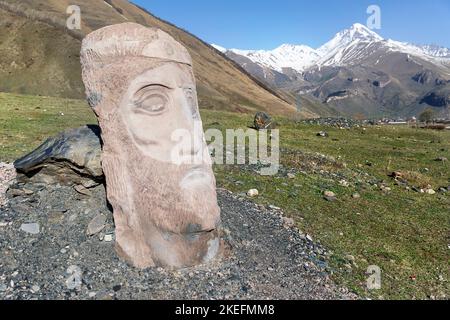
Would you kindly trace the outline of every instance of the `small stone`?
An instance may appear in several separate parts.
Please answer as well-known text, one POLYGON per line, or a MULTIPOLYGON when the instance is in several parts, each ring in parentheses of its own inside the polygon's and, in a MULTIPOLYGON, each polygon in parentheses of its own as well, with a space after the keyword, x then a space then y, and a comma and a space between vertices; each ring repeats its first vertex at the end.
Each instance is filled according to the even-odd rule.
POLYGON ((316 136, 321 137, 328 137, 329 135, 327 132, 323 131, 320 132, 316 134, 318 135, 316 136))
POLYGON ((437 162, 448 162, 448 159, 444 157, 438 157, 438 158, 434 160, 437 162))
POLYGON ((287 176, 289 179, 295 179, 296 177, 296 175, 291 173, 288 173, 287 176))
POLYGON ((331 191, 325 191, 324 194, 324 199, 330 202, 333 202, 337 200, 335 193, 331 191))
POLYGON ((437 192, 432 189, 427 189, 425 192, 426 194, 431 195, 435 195, 436 193, 437 192))
POLYGON ((99 214, 93 218, 89 224, 87 230, 87 235, 90 236, 97 234, 102 231, 105 227, 106 221, 107 219, 105 218, 107 217, 102 214, 99 214))
POLYGON ((22 224, 20 228, 21 231, 31 234, 36 235, 40 233, 40 225, 37 223, 30 223, 28 224, 22 224))
POLYGON ((77 266, 76 265, 72 265, 67 268, 66 272, 69 276, 66 280, 66 287, 70 290, 80 289, 82 285, 82 273, 81 269, 77 266))
POLYGON ((22 190, 10 188, 9 191, 8 191, 11 196, 15 197, 19 197, 25 195, 24 191, 22 190))
POLYGON ((7 290, 7 286, 4 284, 0 284, 0 292, 3 292, 7 290))
POLYGON ((340 186, 345 187, 349 187, 349 185, 350 185, 348 181, 344 180, 342 180, 339 182, 340 186))
POLYGON ((28 189, 24 189, 22 190, 25 195, 30 195, 34 194, 34 191, 28 189))
POLYGON ((281 218, 283 219, 284 226, 288 228, 292 227, 296 224, 295 223, 294 219, 286 217, 281 218))
POLYGON ((31 288, 32 292, 35 293, 39 291, 40 289, 40 287, 36 285, 33 285, 31 288))
POLYGON ((358 193, 354 193, 352 196, 353 199, 360 199, 361 197, 362 196, 358 193))
POLYGON ((107 242, 112 242, 113 240, 113 235, 109 234, 104 236, 104 241, 107 242))
POLYGON ((346 260, 353 263, 353 261, 354 263, 356 259, 355 258, 353 255, 346 255, 345 258, 346 260))
POLYGON ((89 298, 93 298, 98 294, 95 292, 91 292, 88 294, 89 298))
POLYGON ((74 186, 74 189, 79 193, 83 195, 89 196, 91 195, 91 191, 86 188, 82 185, 78 185, 74 186))
POLYGON ((313 241, 313 238, 308 234, 307 233, 306 238, 307 240, 311 242, 313 241))
MULTIPOLYGON (((439 190, 439 192, 443 193, 447 193, 448 192, 447 188, 441 187, 439 190)), ((0 222, 0 226, 1 228, 1 224, 0 222)))
POLYGON ((122 287, 121 285, 116 285, 113 287, 113 291, 116 292, 120 291, 122 287))
POLYGON ((331 191, 325 191, 324 194, 325 197, 336 197, 335 193, 331 191))
POLYGON ((395 179, 398 179, 403 177, 403 173, 399 171, 395 171, 397 172, 393 172, 390 176, 395 179))
POLYGON ((250 197, 255 197, 259 196, 259 191, 256 189, 252 189, 248 191, 247 194, 250 197))

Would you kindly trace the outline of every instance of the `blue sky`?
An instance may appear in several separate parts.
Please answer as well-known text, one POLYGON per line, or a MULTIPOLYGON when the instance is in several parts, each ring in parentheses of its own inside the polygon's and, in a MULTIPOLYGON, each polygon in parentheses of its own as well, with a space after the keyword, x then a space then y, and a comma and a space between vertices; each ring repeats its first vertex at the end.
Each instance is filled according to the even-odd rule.
POLYGON ((450 47, 450 0, 444 0, 283 0, 194 0, 190 1, 176 0, 131 0, 135 3, 147 8, 150 12, 187 30, 210 43, 215 43, 228 48, 253 49, 272 49, 284 43, 305 44, 315 48, 323 44, 334 36, 337 32, 349 27, 356 22, 366 24, 368 16, 366 12, 368 6, 374 4, 381 8, 382 30, 374 30, 384 37, 420 44, 435 44, 450 47))

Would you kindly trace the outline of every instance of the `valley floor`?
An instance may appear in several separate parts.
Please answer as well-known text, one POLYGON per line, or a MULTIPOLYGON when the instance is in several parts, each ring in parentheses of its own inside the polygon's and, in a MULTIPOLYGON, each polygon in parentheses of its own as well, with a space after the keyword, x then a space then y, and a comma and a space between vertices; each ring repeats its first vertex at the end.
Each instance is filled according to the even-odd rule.
MULTIPOLYGON (((272 177, 259 176, 253 166, 215 166, 218 187, 225 188, 245 199, 248 189, 259 189, 259 196, 250 200, 264 207, 278 206, 294 221, 302 236, 321 243, 328 250, 330 262, 327 267, 336 282, 362 296, 377 299, 448 299, 450 295, 450 271, 448 267, 450 252, 450 163, 444 159, 450 159, 450 131, 429 131, 407 127, 375 126, 354 126, 348 129, 341 129, 333 126, 313 125, 286 118, 277 118, 280 134, 282 167, 277 175, 272 177), (378 266, 381 270, 381 290, 368 290, 366 284, 368 266, 378 266), (337 197, 332 202, 323 198, 324 191, 333 191, 337 197), (318 131, 327 131, 328 137, 317 136, 318 131), (388 176, 394 171, 399 173, 397 180, 388 176)), ((95 122, 95 117, 83 101, 51 98, 0 94, 0 161, 11 161, 35 148, 46 138, 68 128, 95 122)), ((204 127, 222 130, 241 128, 245 130, 252 124, 252 116, 212 111, 202 111, 204 127)))

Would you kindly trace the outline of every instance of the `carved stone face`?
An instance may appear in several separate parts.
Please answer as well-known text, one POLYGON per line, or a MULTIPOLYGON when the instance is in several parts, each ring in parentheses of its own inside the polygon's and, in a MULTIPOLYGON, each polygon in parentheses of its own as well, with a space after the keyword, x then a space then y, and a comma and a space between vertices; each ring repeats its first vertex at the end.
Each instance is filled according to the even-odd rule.
MULTIPOLYGON (((172 140, 172 135, 175 130, 185 129, 193 134, 195 122, 200 122, 195 81, 192 74, 191 67, 172 63, 168 63, 154 69, 148 70, 137 77, 131 82, 120 106, 120 114, 134 142, 144 154, 157 160, 165 162, 172 162, 171 152, 176 148, 177 142, 172 140)), ((201 152, 201 150, 192 150, 196 152, 201 152)))
POLYGON ((219 235, 220 215, 210 157, 205 143, 198 106, 195 81, 191 65, 185 61, 187 54, 182 46, 159 30, 145 28, 139 25, 127 23, 101 29, 88 36, 84 42, 82 51, 83 77, 89 97, 95 97, 93 105, 102 129, 103 146, 102 163, 106 178, 108 198, 113 207, 116 227, 116 246, 119 254, 137 267, 161 266, 166 267, 186 267, 210 261, 219 254, 220 244, 219 235), (182 144, 174 139, 174 133, 181 131, 191 136, 189 143, 182 144), (103 41, 107 37, 114 38, 114 45, 107 43, 99 46, 98 41, 103 41), (129 42, 136 38, 141 39, 142 44, 129 47, 129 42), (168 59, 160 59, 165 53, 168 59), (119 58, 111 62, 109 57, 119 58), (194 158, 201 161, 191 162, 194 158), (127 50, 121 49, 122 44, 127 50))

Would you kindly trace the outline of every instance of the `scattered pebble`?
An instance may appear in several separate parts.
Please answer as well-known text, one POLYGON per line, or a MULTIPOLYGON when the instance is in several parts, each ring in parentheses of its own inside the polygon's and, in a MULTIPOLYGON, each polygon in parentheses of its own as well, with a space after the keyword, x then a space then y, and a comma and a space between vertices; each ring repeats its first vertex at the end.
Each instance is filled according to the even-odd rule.
POLYGON ((36 235, 40 233, 40 225, 37 223, 29 223, 27 224, 22 224, 20 228, 22 231, 33 235, 36 235))
POLYGON ((82 185, 78 185, 74 186, 74 189, 79 193, 83 195, 90 196, 91 194, 91 192, 86 188, 82 185))
POLYGON ((326 191, 322 194, 324 194, 324 199, 326 199, 328 201, 333 202, 337 200, 336 195, 334 192, 330 191, 326 191))
POLYGON ((259 196, 259 191, 256 189, 252 189, 248 191, 247 194, 250 197, 255 197, 259 196))
POLYGON ((340 182, 339 180, 339 185, 343 187, 349 187, 350 185, 350 183, 349 182, 345 180, 341 180, 340 182))
POLYGON ((295 226, 295 222, 294 219, 286 217, 283 217, 284 226, 288 228, 295 226))
POLYGON ((362 196, 358 193, 354 193, 352 196, 353 199, 360 199, 361 197, 362 196))
POLYGON ((82 284, 82 273, 81 268, 75 265, 72 265, 67 268, 66 272, 69 276, 66 280, 66 287, 70 290, 80 289, 82 284))
POLYGON ((106 216, 102 214, 98 214, 93 218, 89 224, 86 232, 88 236, 91 236, 100 233, 105 227, 106 222, 107 220, 106 216))
POLYGON ((327 132, 323 131, 320 132, 316 134, 318 135, 316 136, 321 137, 328 137, 329 135, 327 132))

